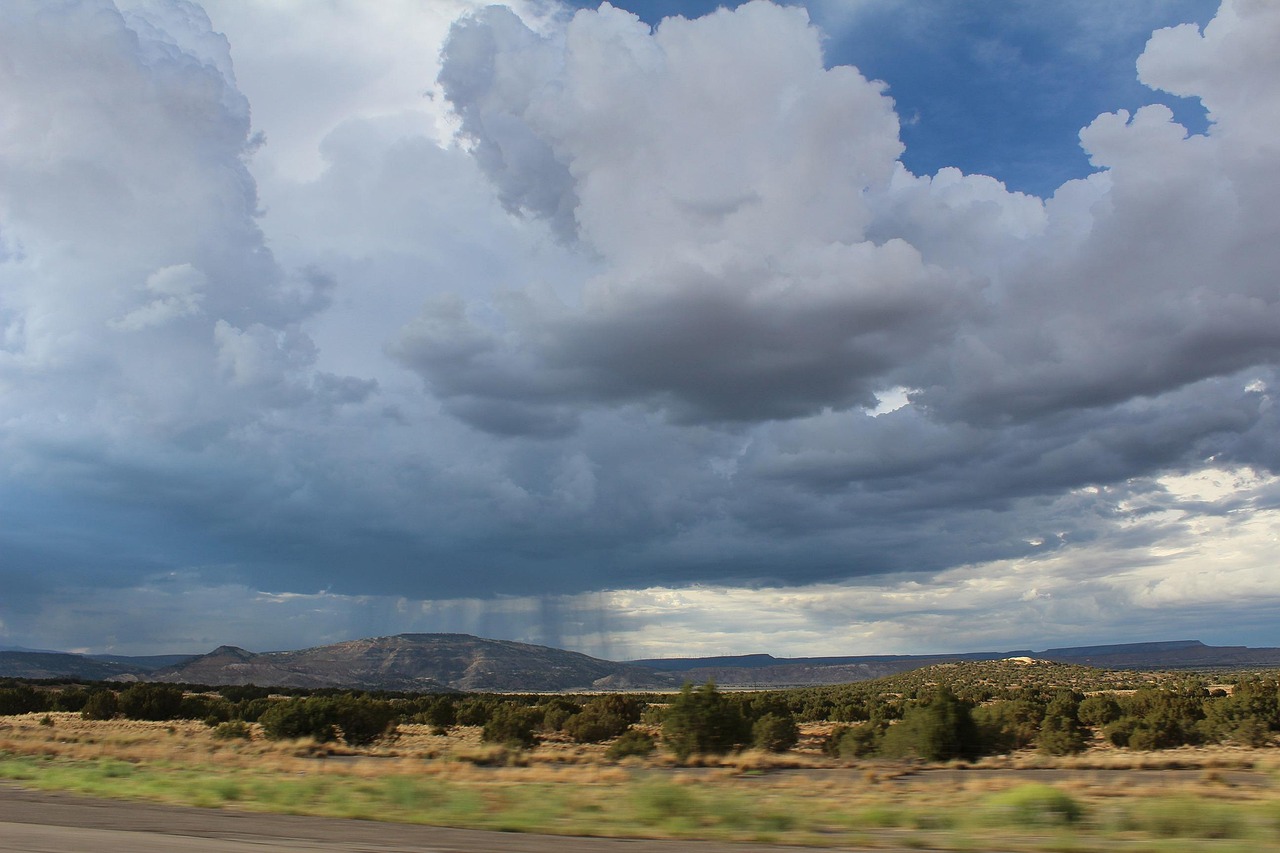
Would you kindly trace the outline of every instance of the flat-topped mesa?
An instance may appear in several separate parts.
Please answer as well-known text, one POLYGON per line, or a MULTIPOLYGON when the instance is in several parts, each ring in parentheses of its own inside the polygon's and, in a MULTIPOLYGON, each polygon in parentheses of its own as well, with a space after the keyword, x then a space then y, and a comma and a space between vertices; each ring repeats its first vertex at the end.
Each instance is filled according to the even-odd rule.
POLYGON ((196 684, 394 690, 418 692, 475 691, 537 692, 677 689, 686 681, 700 683, 711 680, 721 687, 761 689, 848 683, 883 677, 928 666, 966 662, 1006 662, 1006 666, 1046 668, 1063 664, 1128 670, 1280 668, 1280 649, 1207 645, 1197 640, 1092 645, 1035 651, 1024 647, 998 651, 904 655, 892 654, 790 658, 762 654, 680 657, 612 662, 576 652, 508 640, 487 639, 459 633, 404 633, 395 635, 352 640, 300 650, 257 653, 225 644, 204 655, 105 656, 47 652, 0 651, 0 677, 105 679, 196 684))
POLYGON ((678 685, 672 676, 639 667, 597 659, 581 653, 510 641, 485 639, 463 634, 405 634, 352 640, 299 650, 255 654, 227 645, 183 665, 168 668, 149 675, 150 680, 215 685, 252 683, 260 686, 321 687, 399 690, 418 692, 479 691, 557 691, 621 689, 663 689, 678 685))

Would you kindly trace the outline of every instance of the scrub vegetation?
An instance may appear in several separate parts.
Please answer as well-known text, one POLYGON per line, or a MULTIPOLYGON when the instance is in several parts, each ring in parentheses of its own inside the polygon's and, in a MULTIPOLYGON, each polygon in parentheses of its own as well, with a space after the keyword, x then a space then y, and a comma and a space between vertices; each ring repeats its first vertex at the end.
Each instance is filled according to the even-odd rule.
POLYGON ((772 841, 819 846, 858 845, 965 849, 996 827, 1006 849, 1063 850, 1122 840, 1136 849, 1194 849, 1202 839, 1215 839, 1215 849, 1280 848, 1280 688, 1275 673, 1114 673, 1044 663, 987 662, 932 667, 878 681, 796 690, 730 693, 704 683, 673 694, 532 695, 372 693, 158 685, 0 683, 0 779, 31 787, 195 805, 549 833, 772 841))

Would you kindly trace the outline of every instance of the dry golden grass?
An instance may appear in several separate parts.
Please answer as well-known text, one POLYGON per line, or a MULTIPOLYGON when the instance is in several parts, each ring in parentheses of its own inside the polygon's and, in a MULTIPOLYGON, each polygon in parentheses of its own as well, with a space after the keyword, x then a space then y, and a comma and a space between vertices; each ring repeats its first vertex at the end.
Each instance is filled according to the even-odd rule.
POLYGON ((202 723, 193 721, 151 722, 122 720, 104 721, 85 721, 78 713, 49 713, 0 717, 0 752, 81 760, 109 758, 133 763, 172 760, 209 760, 234 766, 242 766, 287 757, 298 750, 298 744, 271 742, 256 736, 253 740, 218 741, 214 739, 209 728, 202 723), (40 724, 44 716, 52 720, 53 726, 40 724))
POLYGON ((816 748, 830 726, 805 725, 801 749, 779 755, 750 751, 677 766, 667 753, 615 763, 604 760, 605 745, 584 745, 553 737, 522 753, 480 742, 479 729, 458 726, 447 735, 434 735, 428 726, 403 725, 394 739, 363 750, 265 740, 254 725, 251 739, 216 740, 210 729, 197 722, 84 721, 77 714, 55 713, 42 725, 43 713, 0 718, 0 775, 24 784, 202 805, 365 817, 544 832, 685 838, 763 839, 787 843, 886 846, 922 843, 936 849, 962 849, 998 824, 1003 847, 1010 850, 1064 850, 1064 832, 1079 836, 1080 849, 1118 840, 1158 843, 1158 849, 1197 849, 1192 841, 1173 843, 1184 835, 1196 838, 1196 823, 1175 823, 1188 813, 1199 814, 1217 837, 1236 839, 1251 849, 1275 849, 1280 842, 1280 749, 1187 748, 1143 755, 1101 746, 1079 756, 1052 758, 1029 752, 972 762, 932 766, 879 760, 837 763, 816 748), (1080 807, 1085 817, 1068 827, 1049 830, 1019 824, 1045 786, 1080 807), (1174 836, 1161 836, 1161 821, 1180 827, 1174 836))
MULTIPOLYGON (((545 737, 536 749, 516 755, 509 748, 481 742, 479 727, 455 727, 446 735, 436 735, 428 725, 402 724, 395 737, 358 750, 337 744, 317 745, 310 741, 271 741, 264 738, 258 725, 251 725, 252 739, 216 740, 207 726, 197 721, 150 722, 129 720, 89 721, 72 712, 0 717, 0 752, 75 760, 116 759, 133 763, 180 761, 231 767, 265 767, 288 770, 314 766, 317 758, 331 758, 337 763, 386 767, 398 759, 418 767, 425 761, 508 767, 514 761, 525 767, 595 768, 614 764, 604 759, 607 744, 579 744, 558 733, 545 737), (46 716, 54 725, 41 724, 46 716)), ((1128 752, 1098 739, 1084 754, 1051 757, 1031 750, 940 766, 986 770, 1212 770, 1280 767, 1280 751, 1225 745, 1174 748, 1155 752, 1128 752)), ((754 750, 720 756, 695 756, 685 766, 741 771, 861 768, 878 773, 903 764, 873 760, 837 761, 821 753, 821 742, 832 728, 830 724, 802 724, 800 746, 782 755, 754 750)), ((627 766, 659 768, 676 766, 671 757, 661 752, 627 766)))

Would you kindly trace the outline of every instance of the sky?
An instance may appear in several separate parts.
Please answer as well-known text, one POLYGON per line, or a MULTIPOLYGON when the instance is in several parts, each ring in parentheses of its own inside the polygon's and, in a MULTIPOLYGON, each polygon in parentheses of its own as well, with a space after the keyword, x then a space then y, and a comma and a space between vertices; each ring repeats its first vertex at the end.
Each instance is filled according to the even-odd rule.
POLYGON ((821 0, 793 3, 624 2, 347 0, 13 0, 0 9, 0 646, 121 653, 205 652, 224 642, 263 652, 401 632, 461 632, 554 645, 614 659, 765 652, 786 656, 1001 650, 1191 638, 1219 644, 1279 645, 1280 430, 1272 397, 1280 377, 1280 5, 1263 0, 1106 2, 821 0))

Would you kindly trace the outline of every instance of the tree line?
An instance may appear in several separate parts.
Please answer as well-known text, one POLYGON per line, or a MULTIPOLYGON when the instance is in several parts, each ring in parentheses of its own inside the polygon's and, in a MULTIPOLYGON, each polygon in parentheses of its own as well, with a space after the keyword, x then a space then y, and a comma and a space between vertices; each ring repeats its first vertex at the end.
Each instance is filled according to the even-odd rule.
POLYGON ((528 749, 553 732, 579 743, 612 742, 613 757, 650 753, 660 744, 682 761, 696 754, 721 754, 748 746, 782 753, 798 744, 800 722, 840 722, 825 742, 826 751, 837 758, 912 757, 933 761, 1003 753, 1031 747, 1055 756, 1083 750, 1096 735, 1123 749, 1148 750, 1207 743, 1268 744, 1280 727, 1280 685, 1273 675, 1242 676, 1230 690, 1210 690, 1202 679, 1187 678, 1129 688, 1086 691, 1027 678, 1023 684, 947 677, 964 671, 932 668, 902 677, 830 687, 739 693, 721 693, 713 683, 686 686, 679 694, 606 694, 594 696, 479 694, 423 694, 328 690, 280 692, 256 686, 210 688, 164 684, 37 686, 12 680, 0 681, 0 715, 55 711, 79 712, 87 719, 202 720, 220 737, 248 737, 253 722, 271 739, 311 738, 363 746, 391 734, 402 723, 424 724, 443 735, 456 726, 479 726, 484 741, 528 749))

